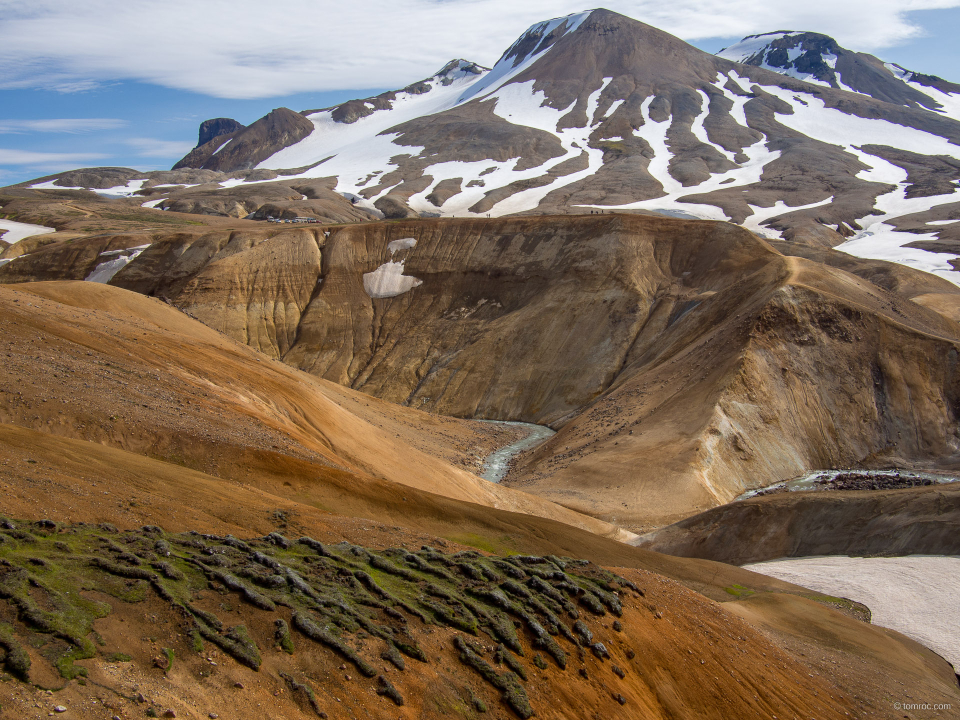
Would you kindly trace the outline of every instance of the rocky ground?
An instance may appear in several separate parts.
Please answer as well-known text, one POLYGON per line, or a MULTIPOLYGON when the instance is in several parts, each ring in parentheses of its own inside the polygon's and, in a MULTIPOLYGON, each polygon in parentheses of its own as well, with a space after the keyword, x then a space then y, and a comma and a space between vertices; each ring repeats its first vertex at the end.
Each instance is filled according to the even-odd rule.
MULTIPOLYGON (((858 490, 888 490, 919 487, 927 487, 939 484, 936 480, 929 478, 896 471, 881 474, 863 470, 841 472, 832 477, 814 480, 817 489, 826 491, 833 490, 853 491, 858 490)), ((760 490, 753 496, 766 496, 792 491, 787 485, 760 490)))

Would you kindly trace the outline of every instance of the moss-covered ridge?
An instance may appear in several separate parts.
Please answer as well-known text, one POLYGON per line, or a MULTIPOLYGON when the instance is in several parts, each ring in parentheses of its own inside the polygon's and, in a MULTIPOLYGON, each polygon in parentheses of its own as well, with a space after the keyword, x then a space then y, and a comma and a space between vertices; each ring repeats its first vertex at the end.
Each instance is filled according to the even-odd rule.
MULTIPOLYGON (((400 547, 379 551, 347 543, 327 544, 305 537, 293 541, 277 533, 250 540, 195 533, 169 534, 154 525, 123 533, 108 525, 60 526, 47 520, 35 524, 0 519, 0 660, 11 674, 28 681, 31 662, 23 644, 39 647, 67 679, 87 673, 76 661, 101 654, 92 623, 112 611, 110 605, 87 598, 84 591, 97 590, 129 604, 143 601, 152 593, 172 605, 198 650, 209 641, 255 671, 261 666, 261 651, 244 625, 227 627, 216 615, 194 604, 203 591, 211 589, 234 596, 256 610, 246 616, 270 625, 278 646, 292 655, 303 638, 322 645, 356 667, 361 675, 374 678, 377 656, 403 670, 409 661, 429 661, 416 641, 416 630, 421 624, 445 626, 466 634, 455 638, 459 659, 502 692, 504 700, 521 718, 533 714, 522 684, 525 674, 516 658, 532 647, 546 654, 563 670, 571 649, 590 645, 592 637, 582 632, 581 611, 596 615, 622 614, 619 593, 633 584, 587 562, 549 556, 489 557, 473 551, 445 554, 427 546, 414 553, 400 547), (508 669, 498 671, 472 650, 469 636, 487 635, 497 647, 493 662, 508 669)), ((401 692, 380 675, 377 691, 402 705, 401 692)))

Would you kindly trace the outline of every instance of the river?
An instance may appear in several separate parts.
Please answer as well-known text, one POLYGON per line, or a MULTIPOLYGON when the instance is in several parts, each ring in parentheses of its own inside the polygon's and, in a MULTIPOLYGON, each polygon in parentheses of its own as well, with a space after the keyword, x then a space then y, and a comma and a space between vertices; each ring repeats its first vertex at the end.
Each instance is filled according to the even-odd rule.
POLYGON ((505 476, 509 469, 509 463, 517 454, 527 449, 537 446, 555 434, 553 430, 544 426, 529 423, 502 421, 479 421, 494 423, 498 425, 521 428, 527 431, 527 435, 512 443, 502 447, 489 454, 484 462, 484 470, 481 477, 495 483, 499 483, 505 476))

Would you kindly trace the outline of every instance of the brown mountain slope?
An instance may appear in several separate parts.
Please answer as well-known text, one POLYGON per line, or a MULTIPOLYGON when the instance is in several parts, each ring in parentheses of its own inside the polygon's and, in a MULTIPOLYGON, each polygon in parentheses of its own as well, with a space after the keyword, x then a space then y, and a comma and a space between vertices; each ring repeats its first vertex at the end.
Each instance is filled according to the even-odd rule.
POLYGON ((549 423, 561 432, 518 462, 507 483, 619 525, 647 530, 732 499, 744 491, 823 467, 884 464, 953 466, 957 449, 958 353, 957 289, 945 281, 907 268, 784 243, 788 257, 740 227, 632 214, 478 220, 420 220, 309 229, 203 230, 100 237, 47 245, 0 268, 0 279, 13 281, 86 276, 109 250, 151 244, 110 283, 167 299, 212 327, 300 369, 390 401, 443 414, 549 423), (395 271, 408 279, 403 291, 373 298, 365 281, 395 271))
POLYGON ((845 273, 791 258, 781 274, 752 295, 752 305, 717 294, 706 307, 693 309, 674 329, 650 337, 647 355, 627 366, 609 391, 519 464, 516 485, 577 508, 631 526, 652 527, 672 516, 675 521, 692 508, 722 504, 771 477, 790 478, 810 469, 853 465, 905 464, 925 458, 926 463, 950 466, 956 462, 957 328, 953 322, 845 273))
POLYGON ((362 402, 379 405, 384 410, 366 421, 342 406, 342 388, 326 394, 329 384, 268 360, 156 300, 95 283, 37 283, 0 289, 5 351, 0 416, 6 422, 99 442, 239 480, 259 477, 251 468, 262 468, 277 479, 291 471, 283 467, 291 462, 303 474, 347 473, 364 478, 380 478, 450 497, 506 509, 537 512, 604 533, 617 534, 613 528, 528 495, 487 482, 440 459, 453 454, 450 444, 475 452, 485 430, 410 410, 402 410, 372 398, 362 402), (38 362, 53 364, 53 376, 31 377, 38 362))
MULTIPOLYGON (((173 169, 195 168, 218 171, 227 170, 248 170, 254 168, 257 164, 280 150, 305 138, 314 130, 313 124, 301 115, 282 106, 272 111, 249 126, 240 126, 231 132, 218 134, 194 148, 187 156, 175 165, 173 169)), ((201 126, 201 140, 203 131, 201 126)))
POLYGON ((634 542, 637 546, 677 556, 701 558, 740 565, 785 557, 828 555, 918 554, 925 555, 960 555, 960 483, 942 486, 882 491, 820 492, 798 492, 751 498, 712 509, 642 536, 634 542))
MULTIPOLYGON (((376 547, 442 543, 435 535, 494 549, 591 557, 601 563, 663 572, 714 598, 731 598, 724 588, 736 585, 758 591, 803 593, 802 589, 726 565, 657 555, 545 518, 478 505, 395 482, 429 482, 430 488, 465 494, 467 474, 406 446, 418 443, 435 454, 457 455, 463 444, 483 443, 475 428, 460 421, 430 417, 309 378, 233 342, 155 300, 92 283, 43 283, 1 288, 5 382, 0 398, 7 423, 0 428, 3 462, 0 466, 0 511, 7 516, 112 523, 125 530, 144 524, 245 536, 277 529, 293 537, 305 533, 329 543, 344 539, 376 547), (389 456, 372 456, 370 448, 385 449, 389 456)), ((930 663, 914 680, 917 691, 954 701, 946 667, 896 637, 882 654, 869 654, 884 632, 847 617, 830 621, 856 640, 835 656, 852 669, 840 679, 809 676, 821 671, 777 639, 772 642, 698 595, 647 573, 623 571, 646 592, 636 608, 628 602, 619 633, 607 626, 593 630, 614 657, 603 664, 583 654, 584 677, 530 664, 528 693, 540 716, 617 712, 619 694, 644 717, 761 717, 792 712, 815 716, 892 717, 882 692, 864 682, 903 677, 907 669, 930 663), (611 670, 611 661, 625 671, 622 679, 611 670)), ((167 604, 148 598, 132 605, 89 590, 88 599, 108 601, 113 612, 94 626, 105 644, 102 658, 79 662, 90 674, 86 686, 72 681, 54 697, 72 711, 96 717, 93 704, 133 713, 137 692, 159 711, 174 707, 179 717, 201 717, 209 712, 247 714, 259 703, 279 719, 312 712, 278 674, 283 671, 312 687, 331 717, 441 717, 470 688, 492 707, 498 696, 459 665, 447 630, 413 625, 432 662, 424 670, 388 676, 410 701, 400 710, 379 700, 372 683, 335 669, 340 660, 297 636, 294 658, 272 648, 273 619, 212 586, 198 591, 198 606, 248 628, 266 660, 258 674, 211 650, 198 657, 167 604), (164 647, 173 649, 174 664, 167 675, 152 666, 164 647), (133 657, 130 665, 107 658, 114 647, 133 657)), ((17 684, 5 684, 4 713, 50 702, 17 684)), ((62 683, 41 653, 32 653, 37 682, 59 688, 62 683)), ((763 617, 778 632, 790 628, 789 618, 763 617)), ((818 604, 812 616, 821 625, 828 621, 818 604)), ((801 635, 802 641, 820 648, 817 635, 801 635)))
MULTIPOLYGON (((750 626, 699 596, 652 574, 634 571, 629 579, 615 578, 598 568, 564 563, 566 582, 597 589, 611 605, 582 611, 567 603, 579 621, 555 619, 568 633, 538 644, 534 633, 546 634, 533 616, 554 615, 545 606, 559 591, 540 577, 541 568, 468 554, 445 557, 428 548, 414 556, 406 551, 377 554, 353 545, 274 547, 268 539, 235 540, 214 535, 167 535, 146 529, 122 534, 85 526, 53 534, 10 527, 1 531, 8 560, 0 573, 8 592, 36 580, 35 601, 64 605, 81 587, 90 620, 77 630, 95 631, 98 641, 58 663, 62 672, 81 673, 81 682, 65 682, 48 663, 64 647, 50 648, 49 628, 38 627, 42 609, 18 623, 0 603, 0 617, 14 622, 4 628, 3 647, 17 650, 16 674, 57 689, 57 703, 70 702, 76 715, 102 717, 98 710, 136 715, 198 718, 213 713, 288 719, 314 716, 398 718, 472 717, 483 711, 499 717, 577 717, 628 712, 634 717, 759 717, 779 714, 842 718, 859 709, 849 696, 826 679, 811 679, 806 664, 783 653, 750 626), (269 577, 248 563, 264 562, 297 575, 297 587, 340 602, 331 610, 289 586, 261 587, 269 577), (438 614, 434 620, 417 608, 446 607, 463 600, 484 622, 474 632, 438 614), (481 568, 499 574, 504 566, 518 579, 536 578, 510 602, 496 583, 476 581, 481 568), (148 589, 121 581, 125 573, 144 572, 160 544, 168 571, 148 589), (227 569, 245 577, 224 582, 248 588, 249 605, 217 581, 227 569), (404 557, 416 557, 443 575, 399 569, 404 557), (513 616, 531 618, 529 634, 522 625, 503 629, 513 616), (398 600, 396 595, 419 591, 434 598, 398 600), (355 573, 381 598, 377 600, 357 582, 350 588, 355 573), (490 600, 490 592, 499 593, 507 613, 490 600), (493 658, 494 643, 501 639, 500 658, 493 658), (601 590, 591 577, 618 591, 601 590), (46 558, 41 570, 29 559, 46 558), (390 577, 384 566, 404 573, 390 577), (33 648, 45 640, 42 654, 33 648)), ((4 707, 20 711, 32 690, 7 676, 4 707)), ((77 627, 80 610, 63 625, 77 627)), ((928 672, 925 686, 939 678, 928 672)))

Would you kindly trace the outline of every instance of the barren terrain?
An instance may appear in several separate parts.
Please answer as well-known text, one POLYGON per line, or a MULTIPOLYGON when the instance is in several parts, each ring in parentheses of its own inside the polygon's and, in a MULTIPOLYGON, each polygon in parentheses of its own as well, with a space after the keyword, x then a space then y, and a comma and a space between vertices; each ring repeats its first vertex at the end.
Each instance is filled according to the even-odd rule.
MULTIPOLYGON (((912 693, 957 702, 960 694, 949 666, 916 644, 831 608, 836 603, 800 588, 730 566, 658 555, 602 537, 603 525, 556 506, 479 480, 454 463, 503 440, 483 425, 425 415, 313 378, 225 337, 157 300, 101 284, 69 282, 0 287, 5 382, 0 398, 3 410, 2 512, 18 527, 31 518, 58 522, 111 523, 124 532, 144 525, 245 538, 276 531, 294 539, 304 534, 326 543, 348 542, 374 548, 434 546, 451 553, 469 544, 482 550, 583 557, 612 568, 645 591, 632 605, 626 592, 620 632, 601 622, 593 631, 612 656, 603 662, 588 652, 574 667, 541 670, 527 653, 525 692, 539 716, 614 715, 624 706, 644 717, 758 717, 781 716, 890 717, 890 687, 908 677, 912 693), (809 601, 807 625, 858 639, 825 649, 823 634, 797 631, 783 606, 809 601), (755 630, 726 611, 745 603, 755 630), (829 671, 834 661, 848 668, 838 676, 829 671)), ((110 605, 110 614, 92 625, 103 644, 90 660, 77 660, 88 676, 65 682, 42 652, 30 652, 32 681, 54 690, 53 696, 9 678, 1 705, 4 718, 44 716, 58 704, 77 717, 133 717, 149 708, 186 717, 260 715, 290 718, 314 714, 305 685, 329 717, 475 716, 474 696, 506 718, 499 694, 460 661, 449 630, 411 620, 411 632, 430 658, 429 669, 412 673, 376 667, 407 700, 400 709, 331 653, 298 636, 294 657, 272 647, 273 620, 215 583, 195 590, 200 607, 248 628, 264 661, 258 673, 208 646, 198 654, 169 606, 150 595, 130 602, 87 589, 83 597, 110 605), (163 664, 163 647, 173 651, 173 665, 163 664)), ((32 533, 49 539, 51 555, 12 536, 7 562, 67 562, 57 552, 58 535, 40 525, 32 533)), ((11 615, 7 619, 20 643, 35 632, 11 615)))

